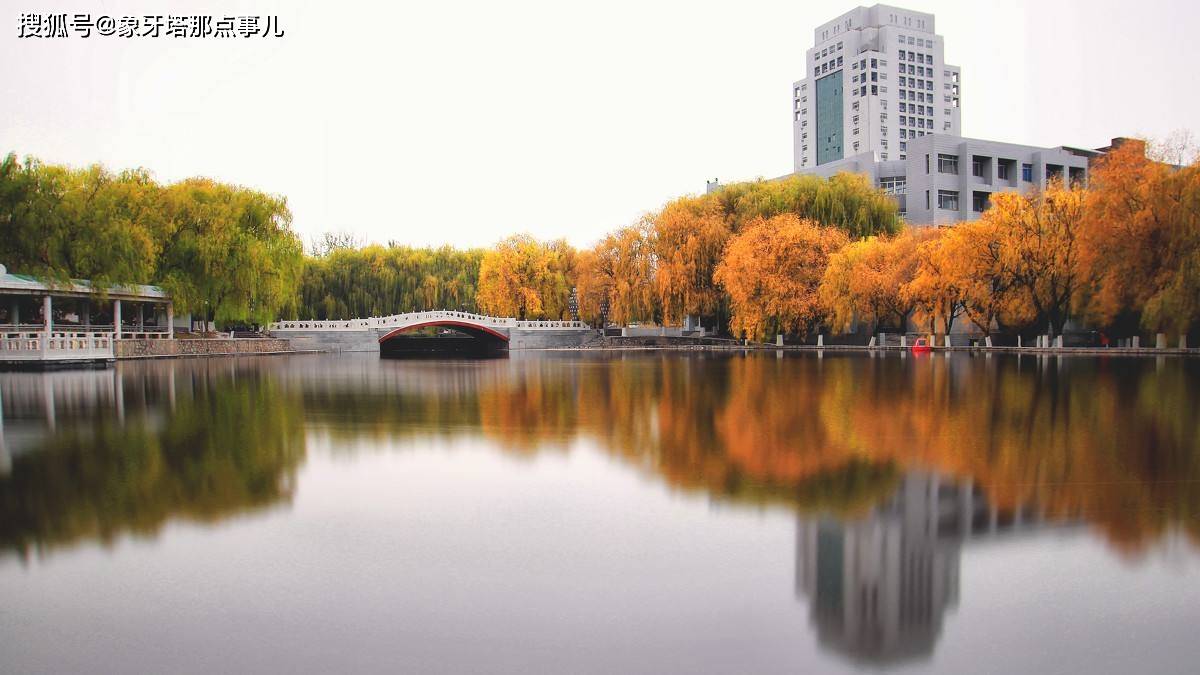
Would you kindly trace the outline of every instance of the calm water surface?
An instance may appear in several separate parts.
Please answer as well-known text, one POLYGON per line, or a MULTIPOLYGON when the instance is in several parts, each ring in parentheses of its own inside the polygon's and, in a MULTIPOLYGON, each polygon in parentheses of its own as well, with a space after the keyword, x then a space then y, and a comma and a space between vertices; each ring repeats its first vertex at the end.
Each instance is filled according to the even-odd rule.
POLYGON ((0 375, 0 672, 164 672, 829 673, 867 671, 962 673, 1195 673, 1200 664, 1200 362, 1176 360, 954 356, 567 354, 475 361, 383 361, 369 354, 120 363, 113 371, 0 375))

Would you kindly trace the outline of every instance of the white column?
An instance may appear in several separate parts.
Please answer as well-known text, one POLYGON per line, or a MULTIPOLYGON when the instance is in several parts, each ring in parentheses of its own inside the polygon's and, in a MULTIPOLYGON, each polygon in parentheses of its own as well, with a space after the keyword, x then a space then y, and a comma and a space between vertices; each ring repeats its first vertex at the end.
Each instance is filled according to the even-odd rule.
POLYGON ((167 333, 168 339, 173 339, 173 325, 174 315, 172 302, 168 302, 166 311, 168 332, 167 333))
POLYGON ((51 335, 53 327, 52 316, 52 301, 51 297, 48 293, 43 299, 43 333, 40 341, 43 359, 48 357, 51 335))
POLYGON ((118 299, 113 301, 113 303, 114 339, 120 339, 121 325, 122 320, 121 315, 121 301, 118 299))

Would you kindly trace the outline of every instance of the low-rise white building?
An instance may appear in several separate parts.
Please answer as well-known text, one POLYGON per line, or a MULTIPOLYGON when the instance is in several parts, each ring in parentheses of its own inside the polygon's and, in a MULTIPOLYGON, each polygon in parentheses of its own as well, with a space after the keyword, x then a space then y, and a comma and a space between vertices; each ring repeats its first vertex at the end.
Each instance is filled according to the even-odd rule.
POLYGON ((1032 189, 1044 189, 1049 181, 1057 179, 1068 184, 1087 184, 1089 160, 1104 154, 1099 150, 1088 150, 1063 146, 1046 148, 939 134, 928 134, 910 142, 905 160, 880 160, 875 153, 864 153, 796 173, 831 176, 842 171, 866 175, 875 185, 896 198, 902 215, 909 223, 922 225, 945 224, 976 219, 987 208, 991 193, 1003 191, 1027 192, 1032 189))

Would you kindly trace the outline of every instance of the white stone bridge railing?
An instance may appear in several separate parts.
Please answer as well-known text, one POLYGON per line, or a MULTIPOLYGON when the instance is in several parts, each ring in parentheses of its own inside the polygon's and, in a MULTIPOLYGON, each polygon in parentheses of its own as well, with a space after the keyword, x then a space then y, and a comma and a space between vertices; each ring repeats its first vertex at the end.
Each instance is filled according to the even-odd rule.
POLYGON ((566 329, 585 330, 591 328, 581 321, 524 321, 513 318, 494 317, 464 312, 437 310, 358 319, 338 320, 282 321, 271 324, 268 329, 272 332, 305 331, 367 331, 375 329, 390 329, 431 322, 446 321, 465 323, 496 329, 500 328, 515 329, 566 329))
POLYGON ((110 359, 114 359, 114 348, 112 334, 103 332, 33 331, 17 330, 0 333, 0 361, 48 361, 110 359))

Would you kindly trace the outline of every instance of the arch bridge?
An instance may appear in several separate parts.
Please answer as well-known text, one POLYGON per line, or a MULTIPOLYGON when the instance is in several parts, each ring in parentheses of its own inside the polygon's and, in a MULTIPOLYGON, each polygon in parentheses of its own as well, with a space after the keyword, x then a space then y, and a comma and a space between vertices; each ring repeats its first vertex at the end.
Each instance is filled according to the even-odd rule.
MULTIPOLYGON (((270 326, 270 332, 278 337, 293 338, 301 342, 309 341, 313 347, 331 351, 365 351, 373 347, 385 353, 418 345, 418 339, 406 335, 424 328, 445 328, 465 335, 458 351, 481 350, 493 352, 517 349, 582 345, 596 333, 587 324, 577 321, 531 321, 446 310, 436 310, 357 319, 329 321, 281 321, 270 326)), ((452 338, 436 338, 438 347, 450 346, 452 338)))

